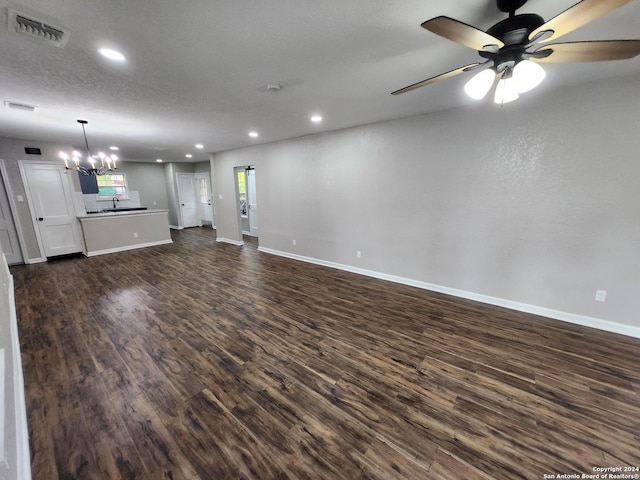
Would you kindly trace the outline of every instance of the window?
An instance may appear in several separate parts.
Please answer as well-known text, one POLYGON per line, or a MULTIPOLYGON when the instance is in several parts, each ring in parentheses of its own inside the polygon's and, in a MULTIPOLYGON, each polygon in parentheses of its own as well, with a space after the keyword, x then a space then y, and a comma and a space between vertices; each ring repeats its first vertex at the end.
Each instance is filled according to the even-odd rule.
POLYGON ((239 197, 240 210, 241 216, 246 217, 247 215, 247 201, 246 186, 246 182, 245 171, 237 171, 237 177, 239 197))
POLYGON ((126 180, 125 174, 108 174, 97 177, 98 191, 98 199, 102 200, 116 197, 120 199, 128 199, 126 180))
POLYGON ((198 185, 200 201, 201 204, 208 204, 209 202, 208 189, 207 185, 207 181, 205 178, 201 178, 199 179, 198 180, 198 185))

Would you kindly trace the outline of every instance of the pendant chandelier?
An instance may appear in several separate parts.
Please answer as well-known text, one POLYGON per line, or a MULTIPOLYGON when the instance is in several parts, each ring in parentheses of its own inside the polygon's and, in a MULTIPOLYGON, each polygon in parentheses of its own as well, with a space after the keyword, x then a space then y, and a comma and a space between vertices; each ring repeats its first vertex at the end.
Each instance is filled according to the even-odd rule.
POLYGON ((70 156, 67 152, 60 151, 59 156, 64 161, 65 169, 70 169, 69 164, 70 159, 74 163, 75 170, 86 176, 101 176, 117 169, 116 162, 118 159, 116 155, 105 155, 102 151, 95 155, 91 155, 87 139, 85 126, 89 122, 85 120, 76 120, 82 127, 87 153, 86 161, 87 166, 81 164, 82 154, 75 149, 70 156), (96 166, 99 160, 101 166, 96 166))

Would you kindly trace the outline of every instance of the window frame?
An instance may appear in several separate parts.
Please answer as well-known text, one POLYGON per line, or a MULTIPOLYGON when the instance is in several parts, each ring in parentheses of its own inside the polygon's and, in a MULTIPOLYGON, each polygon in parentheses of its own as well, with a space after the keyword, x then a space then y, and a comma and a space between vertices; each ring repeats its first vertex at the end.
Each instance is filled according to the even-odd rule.
POLYGON ((129 200, 129 190, 127 177, 126 173, 122 172, 117 172, 115 173, 109 173, 102 176, 97 177, 96 181, 98 184, 98 192, 96 195, 96 201, 111 201, 115 197, 121 200, 129 200), (108 177, 118 176, 122 176, 123 181, 123 185, 115 185, 115 187, 119 187, 124 190, 122 194, 117 193, 113 195, 101 195, 99 181, 100 177, 108 177))
POLYGON ((246 170, 237 170, 236 181, 237 188, 238 192, 238 199, 240 214, 241 218, 248 218, 248 209, 247 182, 246 170), (241 191, 243 186, 245 192, 241 191), (240 177, 242 177, 242 181, 240 181, 240 177))

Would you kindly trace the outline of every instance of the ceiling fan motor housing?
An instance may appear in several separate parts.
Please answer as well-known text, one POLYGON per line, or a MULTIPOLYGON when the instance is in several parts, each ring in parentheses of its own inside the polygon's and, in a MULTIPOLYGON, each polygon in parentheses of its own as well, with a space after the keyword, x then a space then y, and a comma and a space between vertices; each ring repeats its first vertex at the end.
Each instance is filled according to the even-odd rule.
POLYGON ((511 13, 522 7, 528 0, 497 0, 497 5, 499 10, 506 13, 511 13))
POLYGON ((520 14, 508 18, 499 22, 487 30, 488 34, 503 41, 504 45, 498 52, 480 51, 479 53, 482 57, 493 60, 497 72, 501 72, 507 69, 512 68, 523 59, 523 54, 526 48, 529 44, 529 34, 540 26, 544 24, 544 20, 541 16, 534 14, 520 14))
POLYGON ((539 27, 544 24, 544 20, 541 16, 534 14, 521 14, 502 20, 487 30, 487 33, 503 41, 505 46, 514 45, 526 45, 528 42, 528 37, 530 33, 539 27))

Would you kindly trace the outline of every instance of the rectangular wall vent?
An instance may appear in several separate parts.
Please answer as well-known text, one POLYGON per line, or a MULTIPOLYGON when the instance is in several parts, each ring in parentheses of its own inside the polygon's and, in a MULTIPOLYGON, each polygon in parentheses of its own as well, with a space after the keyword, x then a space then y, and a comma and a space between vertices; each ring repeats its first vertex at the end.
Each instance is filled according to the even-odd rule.
POLYGON ((43 40, 57 47, 63 48, 68 41, 70 34, 69 30, 61 27, 52 25, 41 20, 9 8, 8 11, 8 24, 10 31, 23 34, 43 40))
POLYGON ((5 101, 4 104, 7 108, 20 110, 32 112, 36 110, 36 106, 29 105, 21 103, 8 101, 5 101))
POLYGON ((26 154, 35 155, 41 155, 41 149, 37 147, 25 147, 25 152, 26 154))

